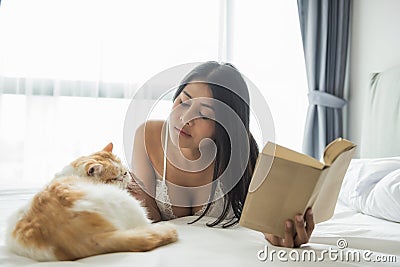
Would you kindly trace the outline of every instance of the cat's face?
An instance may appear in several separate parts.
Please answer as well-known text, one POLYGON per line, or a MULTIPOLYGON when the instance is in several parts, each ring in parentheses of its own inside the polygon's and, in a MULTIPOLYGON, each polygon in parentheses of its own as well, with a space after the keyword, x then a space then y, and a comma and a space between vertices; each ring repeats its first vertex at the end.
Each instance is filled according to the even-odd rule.
POLYGON ((113 145, 111 143, 102 150, 98 152, 92 154, 88 156, 84 156, 79 158, 71 163, 70 165, 73 169, 73 173, 80 176, 87 177, 94 180, 92 181, 108 184, 113 184, 123 189, 126 188, 131 178, 128 169, 123 166, 119 158, 115 156, 112 152, 113 145))

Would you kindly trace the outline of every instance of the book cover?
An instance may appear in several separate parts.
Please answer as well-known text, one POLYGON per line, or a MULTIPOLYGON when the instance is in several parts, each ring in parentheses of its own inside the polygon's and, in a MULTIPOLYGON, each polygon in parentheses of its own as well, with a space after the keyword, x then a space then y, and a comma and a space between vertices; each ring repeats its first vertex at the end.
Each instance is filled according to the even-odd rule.
POLYGON ((288 219, 294 220, 294 216, 299 213, 304 214, 308 207, 312 207, 314 216, 314 222, 318 223, 327 220, 332 217, 343 179, 355 150, 355 145, 346 139, 338 138, 329 144, 325 149, 322 162, 309 156, 269 142, 265 146, 259 154, 244 206, 239 224, 245 227, 279 236, 284 238, 284 222, 288 219))

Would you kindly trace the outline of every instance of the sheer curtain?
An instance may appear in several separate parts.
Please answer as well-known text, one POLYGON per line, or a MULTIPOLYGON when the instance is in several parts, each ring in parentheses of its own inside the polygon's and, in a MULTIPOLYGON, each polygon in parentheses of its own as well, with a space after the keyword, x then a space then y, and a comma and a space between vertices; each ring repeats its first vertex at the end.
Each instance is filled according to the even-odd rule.
MULTIPOLYGON (((114 142, 115 152, 123 158, 122 138, 125 113, 136 90, 147 80, 164 69, 183 63, 218 59, 218 43, 220 2, 212 0, 198 2, 190 1, 142 1, 120 0, 110 2, 103 0, 72 0, 64 1, 42 0, 2 0, 0 11, 0 142, 0 189, 39 187, 48 180, 67 163, 78 157, 101 149, 109 142, 114 142)), ((161 103, 159 114, 164 114, 170 103, 161 103)))
MULTIPOLYGON (((277 140, 280 144, 300 150, 307 104, 306 95, 306 82, 296 1, 247 1, 209 0, 197 1, 115 0, 111 2, 103 0, 35 0, 2 0, 0 11, 0 148, 0 189, 40 187, 67 163, 79 156, 99 150, 109 142, 114 142, 115 152, 123 158, 123 128, 126 111, 136 90, 154 75, 170 67, 190 62, 198 62, 210 60, 231 61, 249 78, 255 83, 266 98, 274 117, 277 140)), ((151 118, 163 118, 172 104, 168 101, 161 101, 151 118)), ((251 119, 252 130, 257 127, 251 119)), ((151 99, 151 91, 145 97, 151 99)))
POLYGON ((300 27, 298 17, 297 2, 293 0, 285 1, 275 1, 255 0, 247 1, 233 0, 231 8, 231 45, 229 49, 232 62, 239 66, 242 72, 247 74, 250 79, 255 83, 265 98, 270 108, 274 121, 276 142, 282 145, 298 151, 302 150, 303 132, 308 103, 307 96, 307 79, 304 60, 300 27))

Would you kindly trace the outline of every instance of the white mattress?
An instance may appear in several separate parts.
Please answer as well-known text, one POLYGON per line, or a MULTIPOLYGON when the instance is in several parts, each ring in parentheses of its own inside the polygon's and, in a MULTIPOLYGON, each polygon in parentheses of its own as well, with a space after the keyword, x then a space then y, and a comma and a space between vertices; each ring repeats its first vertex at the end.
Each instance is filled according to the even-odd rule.
MULTIPOLYGON (((261 233, 237 226, 229 229, 209 228, 203 224, 212 218, 205 218, 200 222, 193 225, 186 224, 195 217, 184 217, 170 221, 175 224, 179 233, 179 242, 162 247, 149 252, 141 253, 115 253, 91 257, 72 262, 59 262, 39 263, 26 258, 15 255, 7 250, 4 244, 5 218, 19 206, 27 201, 33 193, 16 191, 5 193, 0 193, 0 230, 1 234, 0 245, 0 266, 121 266, 189 266, 193 267, 198 266, 281 266, 285 265, 306 266, 310 265, 353 266, 373 266, 377 263, 363 261, 361 257, 360 262, 355 261, 335 260, 326 253, 323 261, 313 262, 307 261, 295 262, 289 257, 289 253, 296 253, 289 249, 271 246, 264 238, 261 233), (257 255, 260 250, 264 250, 267 244, 268 251, 275 250, 288 252, 281 258, 289 260, 286 262, 280 261, 275 253, 273 260, 269 258, 264 261, 259 260, 257 255)), ((395 262, 379 264, 383 266, 400 266, 400 224, 376 218, 350 210, 339 203, 334 216, 331 220, 317 225, 309 244, 295 251, 299 253, 312 250, 318 254, 323 250, 341 250, 335 245, 338 239, 343 238, 348 242, 348 248, 344 251, 354 251, 369 250, 373 252, 372 257, 377 255, 396 256, 390 260, 395 262)), ((266 254, 260 254, 261 258, 266 254)))

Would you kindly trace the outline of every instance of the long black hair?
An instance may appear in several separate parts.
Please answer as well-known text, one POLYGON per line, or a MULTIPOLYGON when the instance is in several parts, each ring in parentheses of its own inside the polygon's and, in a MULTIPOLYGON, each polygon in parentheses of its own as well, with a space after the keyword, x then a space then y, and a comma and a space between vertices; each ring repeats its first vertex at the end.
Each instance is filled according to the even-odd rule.
POLYGON ((221 182, 224 188, 232 188, 229 192, 225 193, 224 202, 224 207, 219 217, 213 223, 207 223, 207 226, 216 226, 226 219, 231 206, 235 216, 229 221, 223 224, 222 227, 228 227, 235 224, 239 221, 259 151, 258 145, 249 130, 250 108, 250 101, 248 88, 246 83, 239 71, 231 63, 220 63, 213 61, 208 61, 196 67, 185 76, 174 95, 173 102, 178 97, 187 84, 194 82, 202 82, 207 83, 212 93, 214 99, 222 102, 231 108, 240 119, 245 130, 244 134, 239 131, 231 131, 238 125, 228 125, 234 123, 230 120, 225 118, 218 118, 218 109, 216 112, 215 144, 217 149, 214 165, 213 178, 213 182, 210 199, 205 210, 193 223, 201 219, 207 213, 211 206, 216 186, 215 182, 217 178, 224 174, 221 182), (229 163, 232 155, 232 146, 235 145, 236 157, 241 158, 240 162, 229 163), (239 173, 243 173, 238 179, 232 178, 239 173), (236 140, 237 143, 233 144, 232 140, 236 140), (223 126, 218 122, 223 121, 223 126), (231 129, 228 135, 227 129, 231 129), (237 135, 234 139, 231 135, 237 135))

